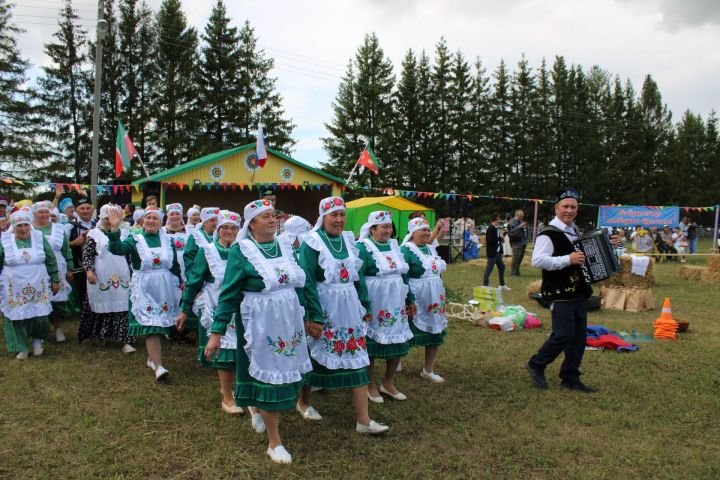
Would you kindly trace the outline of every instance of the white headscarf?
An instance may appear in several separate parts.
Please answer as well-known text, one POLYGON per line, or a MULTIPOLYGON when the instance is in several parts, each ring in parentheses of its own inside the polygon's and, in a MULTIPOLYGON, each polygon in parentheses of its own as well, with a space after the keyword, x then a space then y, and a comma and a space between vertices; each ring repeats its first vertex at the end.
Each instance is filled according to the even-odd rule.
POLYGON ((52 202, 51 204, 51 202, 46 200, 47 201, 41 201, 37 202, 32 205, 32 213, 35 213, 39 211, 45 211, 43 210, 51 211, 52 202))
POLYGON ((27 207, 24 207, 19 210, 11 214, 11 227, 13 228, 18 225, 27 224, 32 224, 32 213, 31 209, 27 207))
POLYGON ((188 221, 192 215, 196 213, 200 213, 200 210, 197 208, 193 207, 189 208, 187 212, 187 215, 188 221))
POLYGON ((244 222, 243 226, 238 234, 237 239, 238 241, 247 238, 249 234, 249 226, 252 220, 252 219, 266 211, 270 210, 275 211, 274 207, 270 201, 261 199, 262 200, 256 200, 249 203, 244 207, 244 213, 243 218, 244 222))
POLYGON ((413 219, 408 222, 408 233, 403 240, 403 245, 409 242, 412 237, 413 233, 417 231, 425 228, 429 230, 430 226, 426 219, 419 217, 413 219))
POLYGON ((279 235, 289 239, 291 246, 295 241, 296 239, 302 244, 304 240, 310 232, 312 225, 307 220, 302 217, 296 215, 289 218, 284 224, 284 233, 279 235))
POLYGON ((199 225, 201 226, 208 220, 212 218, 216 218, 220 215, 221 211, 218 207, 207 207, 200 210, 201 221, 199 225))
MULTIPOLYGON (((113 204, 104 204, 100 209, 98 220, 102 220, 104 218, 109 218, 109 212, 113 209, 119 212, 120 213, 122 213, 122 209, 118 206, 113 204)), ((137 210, 136 210, 133 216, 134 218, 137 211, 137 210)))
POLYGON ((162 222, 164 215, 163 210, 157 207, 147 207, 143 210, 141 210, 142 214, 141 213, 141 218, 143 218, 152 213, 157 215, 160 217, 160 221, 162 222))
POLYGON ((334 197, 328 197, 320 201, 319 206, 319 216, 314 227, 312 228, 311 232, 315 232, 319 230, 322 225, 324 216, 333 212, 341 210, 343 211, 346 209, 344 200, 342 198, 333 196, 334 197))
MULTIPOLYGON (((184 210, 182 204, 178 203, 174 203, 166 205, 166 211, 168 215, 170 212, 176 211, 180 213, 181 218, 181 222, 184 226, 184 221, 182 217, 183 215, 184 210)), ((167 218, 166 221, 165 226, 167 226, 167 218)), ((169 219, 169 215, 168 216, 169 219)))
POLYGON ((53 207, 50 211, 50 214, 52 218, 54 216, 56 220, 55 221, 56 223, 60 223, 60 212, 57 207, 53 207))
POLYGON ((368 216, 368 220, 362 227, 359 234, 359 241, 370 236, 370 228, 373 226, 385 224, 392 224, 392 219, 391 212, 387 211, 373 211, 368 216))
POLYGON ((232 224, 240 228, 241 224, 241 217, 238 213, 227 210, 221 210, 217 216, 218 220, 218 224, 213 236, 215 241, 219 237, 220 227, 226 224, 232 224))
POLYGON ((144 217, 144 210, 142 209, 136 209, 133 213, 133 222, 136 223, 140 218, 144 217))

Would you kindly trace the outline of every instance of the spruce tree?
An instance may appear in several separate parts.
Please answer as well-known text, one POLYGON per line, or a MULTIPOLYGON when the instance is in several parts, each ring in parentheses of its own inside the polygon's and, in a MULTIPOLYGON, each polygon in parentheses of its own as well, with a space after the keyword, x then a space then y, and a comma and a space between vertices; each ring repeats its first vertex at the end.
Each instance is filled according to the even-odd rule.
POLYGON ((491 98, 491 115, 493 127, 490 137, 490 142, 492 149, 490 156, 491 169, 489 174, 492 181, 490 191, 499 195, 505 195, 509 188, 512 172, 512 132, 510 102, 510 81, 505 62, 501 60, 494 75, 493 94, 491 98))
POLYGON ((436 150, 434 128, 434 117, 436 109, 433 87, 431 60, 424 50, 419 57, 417 68, 417 92, 419 115, 417 131, 419 149, 418 154, 418 163, 421 167, 412 173, 415 178, 414 183, 418 185, 414 188, 424 191, 440 191, 441 180, 432 172, 432 165, 437 161, 435 155, 436 150))
POLYGON ((54 149, 45 167, 46 172, 57 180, 71 180, 75 183, 89 183, 91 150, 92 110, 91 74, 87 59, 87 32, 79 26, 78 17, 68 0, 60 11, 58 31, 52 35, 57 41, 45 45, 45 51, 52 64, 42 67, 42 72, 38 81, 39 89, 38 95, 42 114, 45 122, 44 136, 54 149))
POLYGON ((418 156, 420 147, 418 134, 420 118, 420 108, 418 94, 417 60, 413 50, 408 50, 402 61, 400 77, 394 96, 394 104, 395 108, 393 125, 394 139, 392 149, 393 163, 395 167, 390 184, 417 191, 422 180, 418 177, 421 173, 424 165, 420 164, 418 156))
MULTIPOLYGON (((435 55, 432 73, 432 88, 434 100, 434 106, 431 118, 432 132, 434 145, 432 150, 433 160, 428 166, 429 173, 435 176, 439 182, 445 186, 451 185, 454 174, 453 164, 450 157, 452 154, 450 142, 450 128, 449 119, 450 115, 451 77, 451 56, 445 39, 441 38, 435 49, 435 55)), ((455 191, 454 186, 450 191, 455 191)))
POLYGON ((491 182, 488 177, 490 170, 490 157, 492 149, 491 143, 492 121, 492 112, 490 94, 490 80, 480 58, 476 58, 474 69, 474 76, 472 80, 472 95, 470 109, 470 121, 469 140, 472 151, 470 155, 472 161, 468 168, 467 176, 470 182, 470 192, 482 192, 491 182))
POLYGON ((471 190, 470 173, 474 165, 473 156, 473 148, 471 140, 471 131, 474 126, 472 106, 473 100, 473 80, 469 66, 462 53, 458 51, 452 57, 450 93, 448 103, 449 150, 447 158, 451 163, 447 173, 449 182, 454 185, 457 193, 466 193, 471 190))
POLYGON ((511 114, 509 118, 512 140, 512 154, 513 164, 512 189, 509 193, 520 196, 526 196, 529 189, 532 158, 533 139, 537 129, 537 125, 533 108, 536 102, 535 81, 528 63, 523 54, 513 75, 511 83, 510 102, 511 114))

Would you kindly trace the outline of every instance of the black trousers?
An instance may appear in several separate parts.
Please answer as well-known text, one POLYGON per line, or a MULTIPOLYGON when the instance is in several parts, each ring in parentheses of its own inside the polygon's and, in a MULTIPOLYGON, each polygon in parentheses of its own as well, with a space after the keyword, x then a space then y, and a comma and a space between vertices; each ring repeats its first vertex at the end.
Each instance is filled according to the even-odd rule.
POLYGON ((84 270, 80 272, 76 271, 73 275, 73 281, 78 299, 78 302, 81 307, 87 298, 87 278, 86 273, 84 270))
POLYGON ((587 321, 587 310, 585 298, 581 298, 572 301, 554 302, 552 306, 552 331, 551 335, 529 362, 532 367, 542 370, 564 352, 564 358, 559 375, 561 379, 573 382, 578 382, 581 376, 579 369, 585 352, 587 321))
POLYGON ((498 253, 495 257, 487 257, 487 264, 484 272, 483 281, 483 286, 488 286, 490 277, 494 267, 497 263, 499 278, 499 285, 501 286, 505 285, 504 276, 505 267, 503 259, 502 254, 498 253))
POLYGON ((511 275, 520 275, 520 268, 523 258, 524 258, 527 245, 525 244, 513 244, 512 247, 512 253, 513 253, 511 265, 511 275))

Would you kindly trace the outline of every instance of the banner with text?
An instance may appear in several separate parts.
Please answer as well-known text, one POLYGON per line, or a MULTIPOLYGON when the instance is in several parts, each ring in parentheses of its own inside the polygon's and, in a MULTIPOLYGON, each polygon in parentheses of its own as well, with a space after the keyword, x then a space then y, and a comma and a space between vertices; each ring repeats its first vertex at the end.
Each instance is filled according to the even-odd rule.
POLYGON ((599 209, 598 226, 625 227, 640 225, 644 227, 661 227, 666 224, 672 227, 679 225, 679 207, 655 207, 633 206, 609 206, 601 205, 599 209))

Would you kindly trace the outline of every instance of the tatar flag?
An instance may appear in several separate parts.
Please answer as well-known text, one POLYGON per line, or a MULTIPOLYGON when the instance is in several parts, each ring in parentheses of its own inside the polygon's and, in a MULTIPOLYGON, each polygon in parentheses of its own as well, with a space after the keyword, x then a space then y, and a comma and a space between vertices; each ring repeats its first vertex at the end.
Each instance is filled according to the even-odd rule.
POLYGON ((376 157, 369 144, 364 150, 356 163, 370 170, 377 175, 379 172, 380 163, 376 157))
POLYGON ((133 156, 137 154, 134 144, 128 135, 122 123, 119 120, 116 139, 115 172, 116 177, 118 177, 125 171, 129 171, 130 167, 130 162, 133 156))
POLYGON ((267 153, 264 138, 262 125, 259 122, 258 127, 256 143, 256 156, 257 154, 256 167, 264 168, 267 159, 267 153))

